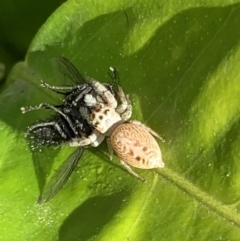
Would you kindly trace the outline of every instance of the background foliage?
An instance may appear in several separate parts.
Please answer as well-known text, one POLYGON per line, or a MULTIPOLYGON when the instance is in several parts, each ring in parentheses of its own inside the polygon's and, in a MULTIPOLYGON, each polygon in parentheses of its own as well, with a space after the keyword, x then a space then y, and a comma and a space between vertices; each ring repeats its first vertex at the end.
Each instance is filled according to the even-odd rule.
POLYGON ((80 240, 143 240, 236 240, 240 239, 239 192, 240 184, 239 163, 240 151, 240 137, 239 133, 240 101, 240 60, 240 1, 215 0, 201 1, 169 1, 123 0, 103 1, 69 0, 56 9, 62 3, 58 1, 22 1, 0 1, 0 77, 2 81, 0 100, 0 240, 47 240, 75 241, 80 240), (107 73, 109 65, 116 67, 119 73, 119 80, 125 91, 129 93, 134 105, 133 117, 146 123, 165 137, 166 143, 160 143, 166 168, 154 171, 136 170, 148 180, 144 185, 120 168, 116 157, 113 164, 108 161, 106 146, 85 151, 78 167, 65 187, 55 199, 43 205, 36 205, 37 198, 48 178, 73 149, 65 147, 32 155, 23 134, 29 124, 49 113, 37 112, 21 115, 20 106, 28 106, 50 101, 56 103, 57 99, 39 87, 41 78, 51 84, 62 84, 64 80, 51 65, 51 59, 56 56, 63 56, 69 59, 83 74, 104 82, 110 81, 107 73), (5 75, 14 63, 22 59, 25 54, 25 60, 16 64, 12 69, 6 81, 1 76, 1 65, 6 67, 5 75))

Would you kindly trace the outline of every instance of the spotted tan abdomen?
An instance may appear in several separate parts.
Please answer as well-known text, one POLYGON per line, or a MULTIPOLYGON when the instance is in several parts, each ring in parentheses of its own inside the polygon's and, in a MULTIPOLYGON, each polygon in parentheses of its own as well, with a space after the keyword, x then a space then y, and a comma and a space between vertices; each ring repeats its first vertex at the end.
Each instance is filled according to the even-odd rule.
POLYGON ((158 144, 151 134, 143 127, 139 125, 131 123, 122 124, 117 127, 114 131, 111 136, 111 142, 112 146, 119 158, 128 164, 135 167, 143 169, 150 169, 155 168, 164 167, 164 164, 162 160, 160 148, 159 148, 158 144))

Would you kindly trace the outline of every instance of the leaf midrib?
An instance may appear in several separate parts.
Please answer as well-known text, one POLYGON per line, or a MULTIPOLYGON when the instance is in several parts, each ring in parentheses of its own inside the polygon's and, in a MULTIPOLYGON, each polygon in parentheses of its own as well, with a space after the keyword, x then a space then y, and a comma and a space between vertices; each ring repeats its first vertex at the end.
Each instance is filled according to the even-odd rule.
POLYGON ((164 168, 160 170, 155 171, 159 174, 158 175, 166 179, 179 188, 185 192, 203 205, 209 208, 209 209, 228 221, 228 222, 232 223, 238 227, 240 227, 240 218, 238 214, 230 207, 223 204, 212 197, 205 192, 200 189, 190 182, 190 181, 171 170, 167 168, 164 168))

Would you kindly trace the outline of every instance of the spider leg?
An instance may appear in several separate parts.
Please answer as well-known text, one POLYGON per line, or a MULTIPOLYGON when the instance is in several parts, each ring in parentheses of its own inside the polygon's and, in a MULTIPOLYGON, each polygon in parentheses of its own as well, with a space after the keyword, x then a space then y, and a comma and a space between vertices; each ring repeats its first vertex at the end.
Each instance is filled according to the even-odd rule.
POLYGON ((127 163, 122 160, 120 160, 121 165, 131 174, 142 181, 145 182, 145 179, 143 178, 134 171, 132 169, 127 163))
POLYGON ((98 130, 95 129, 88 137, 76 138, 72 139, 68 144, 73 147, 82 146, 86 146, 91 145, 95 147, 97 146, 104 140, 105 136, 101 134, 98 130))
POLYGON ((123 121, 125 121, 129 119, 131 117, 132 113, 132 107, 131 102, 128 95, 125 95, 125 94, 120 86, 118 86, 119 92, 118 90, 118 95, 120 99, 121 103, 116 109, 116 112, 120 114, 122 114, 121 117, 123 121))
POLYGON ((162 141, 163 143, 165 140, 160 135, 150 128, 144 124, 139 121, 135 120, 128 121, 130 122, 130 123, 138 125, 142 127, 151 134, 162 141))
POLYGON ((112 73, 108 75, 111 77, 112 81, 112 87, 116 84, 117 80, 117 75, 116 70, 112 67, 110 66, 109 68, 111 72, 112 73))
POLYGON ((60 110, 54 106, 46 103, 43 103, 38 106, 32 107, 33 106, 27 107, 21 107, 21 110, 23 114, 27 112, 34 111, 32 110, 47 109, 51 109, 58 113, 64 117, 68 123, 70 127, 77 136, 78 134, 78 133, 75 127, 74 127, 72 122, 68 116, 66 115, 60 110))
POLYGON ((97 147, 98 146, 104 141, 105 137, 103 134, 99 133, 99 136, 97 138, 92 144, 93 147, 97 147))
POLYGON ((108 137, 106 141, 107 143, 109 153, 109 157, 112 162, 113 156, 113 148, 111 143, 111 139, 109 138, 108 137))
POLYGON ((120 114, 124 112, 127 108, 129 104, 129 101, 126 96, 124 92, 123 93, 123 89, 119 86, 118 85, 118 90, 117 95, 118 95, 121 102, 121 103, 116 109, 116 111, 120 114))

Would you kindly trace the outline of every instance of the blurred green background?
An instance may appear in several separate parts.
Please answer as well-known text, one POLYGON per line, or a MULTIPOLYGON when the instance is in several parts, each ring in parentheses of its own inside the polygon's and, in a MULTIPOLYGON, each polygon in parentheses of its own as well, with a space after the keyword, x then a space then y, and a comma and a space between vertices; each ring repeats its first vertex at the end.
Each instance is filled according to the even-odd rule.
POLYGON ((31 42, 37 32, 47 19, 64 1, 62 0, 41 1, 21 0, 20 1, 12 0, 7 1, 1 0, 0 3, 0 81, 3 82, 9 72, 15 63, 24 60, 28 49, 31 42), (1 74, 1 70, 5 69, 4 74, 1 74), (6 67, 1 67, 3 65, 6 67))

